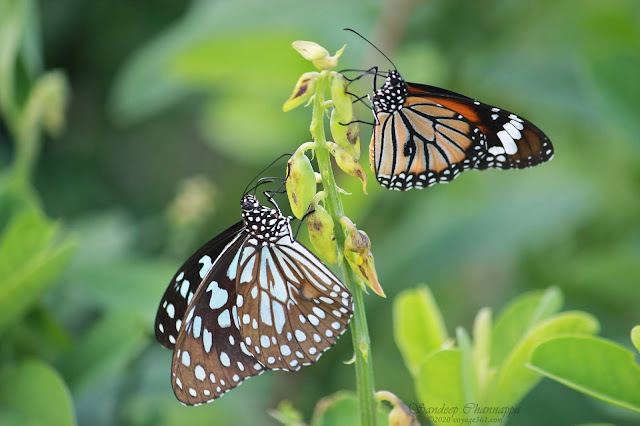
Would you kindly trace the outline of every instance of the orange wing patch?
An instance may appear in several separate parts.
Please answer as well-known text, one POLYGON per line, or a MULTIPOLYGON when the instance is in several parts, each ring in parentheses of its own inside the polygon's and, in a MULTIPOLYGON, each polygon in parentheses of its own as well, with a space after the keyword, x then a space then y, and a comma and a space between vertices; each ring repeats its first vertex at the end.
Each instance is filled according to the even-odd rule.
POLYGON ((478 124, 480 120, 478 115, 474 109, 468 105, 458 102, 454 100, 448 99, 443 98, 438 100, 440 104, 452 111, 452 117, 457 113, 461 115, 471 122, 478 124))
MULTIPOLYGON (((472 144, 472 140, 469 137, 449 128, 439 124, 436 127, 437 131, 444 136, 457 145, 461 150, 465 150, 472 144)), ((442 138, 438 138, 438 141, 442 140, 442 138)))
POLYGON ((441 172, 449 167, 449 165, 446 160, 434 145, 430 144, 428 145, 429 157, 429 169, 437 173, 441 172))

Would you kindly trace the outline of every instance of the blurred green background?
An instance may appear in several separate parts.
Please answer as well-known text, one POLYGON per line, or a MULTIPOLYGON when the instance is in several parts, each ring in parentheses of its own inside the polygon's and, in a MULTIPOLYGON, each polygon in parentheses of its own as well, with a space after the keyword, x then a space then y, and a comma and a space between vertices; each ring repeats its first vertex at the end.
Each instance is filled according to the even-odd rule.
MULTIPOLYGON (((79 424, 275 424, 265 413, 287 398, 309 418, 317 399, 342 389, 354 389, 353 367, 342 364, 353 355, 349 335, 317 363, 295 374, 271 372, 250 380, 220 400, 199 408, 182 407, 173 396, 169 380, 171 353, 155 342, 152 328, 157 304, 174 271, 196 248, 239 218, 239 197, 248 181, 271 159, 309 140, 310 109, 280 112, 299 75, 312 69, 289 45, 294 39, 314 40, 333 52, 348 43, 340 66, 362 68, 389 64, 359 39, 341 29, 349 25, 370 38, 392 58, 407 80, 444 87, 516 112, 540 126, 555 144, 554 161, 525 171, 467 172, 451 184, 401 194, 381 189, 370 174, 369 196, 362 195, 358 182, 337 171, 339 183, 354 194, 344 199, 346 213, 371 237, 379 278, 388 298, 367 297, 377 389, 393 391, 407 404, 417 402, 411 380, 393 340, 391 302, 399 291, 426 282, 431 286, 449 324, 468 326, 481 306, 498 308, 521 291, 558 285, 565 294, 567 307, 589 311, 600 319, 603 336, 629 347, 628 331, 639 322, 640 272, 640 3, 632 0, 542 0, 322 1, 101 1, 63 0, 34 2, 2 0, 6 4, 27 4, 28 40, 17 63, 17 89, 28 87, 41 70, 60 69, 67 77, 71 93, 65 129, 58 138, 46 138, 32 173, 33 192, 12 188, 4 179, 0 214, 0 271, 11 276, 12 244, 29 261, 29 246, 46 228, 52 237, 38 245, 42 262, 25 266, 26 274, 48 266, 46 273, 32 275, 31 300, 18 288, 0 290, 21 298, 14 314, 0 316, 0 363, 6 368, 33 357, 45 361, 68 386, 79 424), (25 201, 38 212, 10 222, 12 207, 25 201)), ((545 379, 523 402, 515 424, 559 425, 602 421, 637 425, 638 418, 545 379)), ((6 115, 0 127, 0 164, 5 172, 18 150, 6 115)), ((22 19, 18 14, 0 17, 0 32, 22 19)), ((363 162, 367 161, 369 126, 362 126, 363 162)), ((360 94, 370 90, 369 82, 355 87, 360 94)), ((371 113, 362 107, 358 115, 367 121, 371 113)))

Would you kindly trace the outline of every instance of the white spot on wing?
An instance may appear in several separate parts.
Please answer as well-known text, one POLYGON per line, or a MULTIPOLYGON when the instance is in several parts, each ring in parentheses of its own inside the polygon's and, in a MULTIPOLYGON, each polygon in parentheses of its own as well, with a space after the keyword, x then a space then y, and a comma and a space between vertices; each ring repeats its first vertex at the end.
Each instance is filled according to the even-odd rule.
POLYGON ((188 351, 183 351, 181 360, 183 365, 187 367, 190 365, 190 355, 188 351))
POLYGON ((195 316, 194 320, 193 321, 193 337, 197 339, 198 338, 200 337, 201 332, 202 318, 199 316, 195 316))
POLYGON ((190 285, 190 283, 188 280, 184 280, 181 285, 180 292, 181 296, 186 299, 190 285))
POLYGON ((167 308, 166 306, 166 311, 169 317, 173 319, 175 315, 175 309, 173 304, 168 304, 167 308))
POLYGON ((504 154, 505 151, 503 147, 499 146, 493 146, 488 149, 488 152, 493 155, 497 155, 504 154))
POLYGON ((197 365, 195 368, 195 375, 198 380, 203 381, 206 377, 206 373, 204 369, 201 365, 197 365))
POLYGON ((296 330, 295 332, 295 336, 298 341, 301 342, 305 341, 306 339, 306 334, 300 330, 296 330))
POLYGON ((521 134, 517 128, 510 122, 504 124, 504 128, 511 137, 515 140, 517 140, 521 138, 521 134))
POLYGON ((282 304, 275 301, 272 302, 273 313, 276 331, 281 334, 286 320, 284 310, 282 304))
POLYGON ((497 132, 496 136, 497 135, 504 147, 506 153, 511 155, 515 154, 518 150, 517 146, 512 137, 504 130, 501 131, 497 132))
POLYGON ((224 352, 220 352, 219 359, 220 357, 220 361, 223 366, 228 367, 230 366, 230 360, 228 355, 224 352))
POLYGON ((200 278, 203 279, 212 267, 212 260, 210 256, 206 255, 199 260, 199 263, 203 264, 199 272, 200 278))
POLYGON ((203 331, 203 346, 206 352, 210 352, 212 345, 212 333, 205 327, 203 331))
POLYGON ((266 292, 261 292, 260 316, 261 321, 270 326, 272 325, 270 303, 269 297, 266 292))
POLYGON ((228 299, 228 292, 224 289, 220 288, 216 281, 212 281, 209 285, 206 291, 208 292, 211 291, 211 294, 209 304, 210 309, 218 309, 222 307, 226 303, 228 299))
POLYGON ((226 328, 230 326, 231 325, 231 321, 229 311, 229 309, 225 309, 218 317, 218 323, 221 328, 226 328))

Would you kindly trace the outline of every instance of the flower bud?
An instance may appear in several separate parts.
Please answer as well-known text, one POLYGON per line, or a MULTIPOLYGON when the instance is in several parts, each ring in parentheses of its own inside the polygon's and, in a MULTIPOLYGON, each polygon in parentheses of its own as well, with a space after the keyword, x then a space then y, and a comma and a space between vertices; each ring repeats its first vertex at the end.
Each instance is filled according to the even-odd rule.
POLYGON ((350 123, 353 119, 353 105, 351 95, 347 94, 347 80, 340 74, 332 71, 331 94, 334 106, 340 117, 340 121, 345 124, 350 123))
POLYGON ((360 164, 349 151, 335 143, 331 142, 326 142, 326 145, 335 159, 337 164, 344 172, 361 180, 363 184, 363 191, 366 195, 366 190, 367 176, 360 164))
POLYGON ((334 223, 328 212, 321 205, 316 205, 313 212, 306 217, 308 230, 310 240, 315 249, 330 263, 336 263, 337 259, 336 252, 336 246, 334 230, 334 223))
POLYGON ((353 271, 377 294, 382 297, 386 297, 383 290, 380 285, 378 280, 374 262, 373 255, 370 250, 371 246, 369 238, 365 232, 358 230, 354 224, 346 216, 340 217, 340 222, 348 235, 345 239, 344 248, 344 255, 353 271))
POLYGON ((360 157, 360 148, 359 127, 355 121, 345 126, 342 122, 336 109, 334 108, 331 115, 330 126, 334 141, 344 148, 346 148, 353 156, 357 161, 360 157))
POLYGON ((306 59, 312 62, 316 68, 323 70, 331 69, 337 66, 339 58, 346 47, 346 45, 341 48, 334 56, 330 56, 328 51, 326 49, 314 42, 306 41, 296 41, 292 43, 293 48, 301 54, 306 59))
POLYGON ((283 111, 286 112, 306 102, 314 93, 316 80, 319 75, 319 72, 307 72, 302 75, 297 82, 291 95, 287 101, 283 104, 283 111))
POLYGON ((307 60, 312 61, 321 59, 329 56, 329 52, 324 48, 318 44, 314 42, 308 41, 294 41, 291 46, 307 60))
POLYGON ((304 153, 304 150, 298 149, 288 161, 288 173, 286 183, 286 188, 292 212, 299 219, 303 218, 316 192, 316 182, 315 173, 308 158, 304 153))
POLYGON ((387 391, 378 391, 375 396, 377 400, 390 402, 393 407, 388 416, 388 426, 420 426, 415 413, 394 394, 387 391))

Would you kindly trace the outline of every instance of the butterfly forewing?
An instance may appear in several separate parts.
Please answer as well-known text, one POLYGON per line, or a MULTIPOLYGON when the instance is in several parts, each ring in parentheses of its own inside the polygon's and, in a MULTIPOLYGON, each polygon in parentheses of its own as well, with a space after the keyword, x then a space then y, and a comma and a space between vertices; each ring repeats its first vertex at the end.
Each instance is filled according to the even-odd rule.
POLYGON ((524 168, 533 166, 549 160, 553 157, 553 147, 547 136, 536 126, 529 121, 509 111, 492 106, 453 92, 431 86, 407 83, 409 94, 429 98, 455 111, 474 124, 485 135, 487 142, 486 154, 477 162, 475 168, 484 169, 492 167, 505 169, 512 168, 524 168))
POLYGON ((261 373, 265 368, 245 347, 240 333, 236 303, 236 275, 238 257, 246 238, 245 233, 239 233, 225 249, 206 276, 187 309, 187 313, 175 347, 172 363, 172 387, 177 398, 186 405, 195 405, 210 401, 220 396, 238 385, 247 378, 261 373))
POLYGON ((183 323, 188 304, 190 303, 196 291, 216 260, 224 249, 243 228, 243 222, 238 222, 209 241, 194 253, 178 270, 172 279, 162 298, 157 312, 154 329, 158 342, 170 349, 174 348, 183 323))
POLYGON ((274 244, 255 248, 252 254, 239 264, 238 313, 242 334, 249 349, 257 359, 269 369, 279 369, 293 371, 318 360, 321 354, 335 344, 336 340, 346 329, 352 313, 352 301, 350 293, 328 268, 301 244, 286 236, 274 244))

